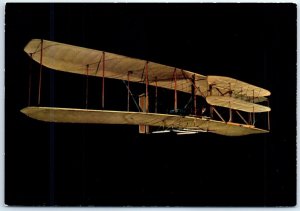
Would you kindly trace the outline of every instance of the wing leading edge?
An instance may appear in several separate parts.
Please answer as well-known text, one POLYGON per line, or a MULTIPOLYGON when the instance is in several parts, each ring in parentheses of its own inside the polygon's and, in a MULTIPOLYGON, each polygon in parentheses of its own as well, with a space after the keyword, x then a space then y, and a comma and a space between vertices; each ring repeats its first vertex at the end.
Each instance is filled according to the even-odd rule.
POLYGON ((189 116, 183 116, 164 114, 137 112, 127 112, 119 111, 101 110, 79 109, 47 107, 26 107, 20 111, 33 119, 49 122, 64 123, 79 123, 102 124, 117 124, 140 125, 140 124, 165 128, 196 129, 228 136, 240 136, 252 134, 267 133, 270 131, 263 130, 253 127, 249 127, 249 125, 227 123, 219 121, 189 116))

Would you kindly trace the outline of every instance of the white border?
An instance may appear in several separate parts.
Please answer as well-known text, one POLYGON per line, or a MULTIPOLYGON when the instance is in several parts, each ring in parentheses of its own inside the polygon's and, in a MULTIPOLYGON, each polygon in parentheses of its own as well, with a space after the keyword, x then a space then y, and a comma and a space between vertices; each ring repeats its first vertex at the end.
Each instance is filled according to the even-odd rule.
MULTIPOLYGON (((66 208, 58 207, 7 207, 4 203, 4 158, 5 154, 4 147, 4 104, 5 100, 4 95, 5 90, 4 83, 4 75, 5 71, 4 62, 5 43, 4 39, 5 29, 5 19, 4 21, 5 13, 5 4, 8 2, 18 2, 22 3, 29 2, 46 2, 50 3, 57 2, 84 2, 81 0, 64 1, 54 0, 38 0, 40 1, 30 0, 25 1, 19 0, 7 0, 0 3, 1 12, 0 21, 0 31, 3 31, 0 34, 0 57, 3 59, 0 59, 0 127, 0 148, 1 152, 0 163, 0 210, 9 209, 12 211, 19 210, 58 210, 67 210, 82 209, 81 207, 64 207, 66 208)), ((248 3, 252 2, 261 3, 298 3, 298 0, 265 0, 261 1, 253 0, 243 0, 239 1, 231 0, 203 0, 205 1, 193 0, 184 1, 180 0, 168 0, 166 1, 160 0, 105 0, 101 1, 97 0, 88 0, 83 3, 92 2, 115 2, 113 3, 122 2, 158 2, 163 3, 180 2, 189 3, 187 2, 216 3, 248 3)), ((131 209, 140 210, 175 210, 182 211, 199 209, 204 210, 235 210, 239 209, 248 210, 263 210, 267 209, 272 210, 277 208, 243 208, 239 207, 233 208, 234 207, 224 208, 171 208, 145 208, 147 207, 141 208, 136 207, 112 208, 90 207, 84 207, 83 209, 112 210, 133 210, 131 209)), ((297 165, 297 206, 290 208, 279 208, 282 210, 299 209, 299 187, 300 189, 299 181, 299 177, 300 171, 297 165)), ((299 108, 300 108, 299 101, 299 96, 298 94, 300 90, 299 86, 300 80, 297 76, 297 122, 298 123, 300 119, 299 108)), ((299 10, 297 5, 297 53, 298 51, 300 45, 298 41, 300 31, 299 28, 299 21, 298 14, 299 10)), ((300 154, 297 147, 297 158, 299 158, 300 154)), ((298 53, 297 54, 297 61, 299 61, 300 57, 298 53)), ((298 124, 297 125, 297 134, 300 128, 298 124)), ((298 134, 297 136, 297 143, 299 140, 298 134)), ((298 64, 297 66, 297 74, 298 72, 298 64)))
POLYGON ((60 2, 69 2, 69 3, 73 2, 77 2, 86 3, 93 2, 97 3, 108 2, 118 3, 118 2, 122 3, 126 2, 131 3, 137 2, 135 3, 142 2, 148 2, 155 3, 153 2, 166 3, 174 3, 178 2, 187 3, 194 3, 192 2, 199 3, 252 3, 298 3, 298 0, 260 0, 262 1, 254 0, 242 0, 238 1, 234 0, 188 0, 89 0, 85 1, 81 0, 65 0, 61 1, 57 0, 50 0, 52 1, 46 0, 7 0, 2 2, 5 2, 0 4, 6 5, 4 4, 7 2, 18 2, 22 3, 29 2, 36 2, 34 3, 43 2, 51 3, 60 2))

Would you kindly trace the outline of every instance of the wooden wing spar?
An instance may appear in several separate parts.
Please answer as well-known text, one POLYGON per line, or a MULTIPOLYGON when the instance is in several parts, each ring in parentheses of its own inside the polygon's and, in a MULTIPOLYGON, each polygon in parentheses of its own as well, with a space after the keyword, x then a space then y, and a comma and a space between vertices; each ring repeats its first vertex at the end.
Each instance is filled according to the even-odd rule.
MULTIPOLYGON (((102 101, 104 102, 104 78, 108 78, 133 82, 142 83, 146 85, 146 103, 143 103, 143 112, 130 112, 128 107, 128 112, 104 110, 104 103, 102 105, 102 110, 63 108, 38 107, 30 106, 21 110, 21 112, 32 118, 43 121, 51 122, 72 123, 118 124, 125 124, 151 126, 163 128, 171 128, 175 131, 183 131, 183 134, 195 131, 210 132, 222 135, 235 136, 263 133, 270 131, 261 129, 255 127, 255 113, 262 113, 267 112, 269 121, 269 113, 271 109, 265 105, 257 104, 269 100, 266 98, 272 94, 267 90, 232 78, 221 76, 206 76, 178 68, 144 60, 138 59, 103 51, 96 50, 40 39, 33 39, 26 46, 24 50, 31 58, 42 65, 55 70, 90 76, 100 77, 103 79, 102 84, 102 101), (148 85, 173 90, 175 91, 174 100, 174 111, 177 111, 177 90, 192 95, 194 100, 194 112, 189 114, 182 115, 177 115, 152 113, 148 111, 148 85), (203 112, 196 114, 196 111, 204 108, 204 105, 196 105, 197 96, 205 98, 210 112, 210 116, 204 116, 203 112), (230 117, 228 121, 224 120, 221 114, 217 111, 216 107, 222 107, 229 110, 230 117), (232 110, 235 110, 244 123, 236 123, 232 122, 232 110), (238 111, 249 113, 249 121, 247 121, 238 111), (222 121, 215 120, 212 113, 216 113, 222 121)), ((129 101, 129 87, 127 87, 128 91, 128 103, 129 101)), ((268 120, 268 129, 270 128, 268 120)))

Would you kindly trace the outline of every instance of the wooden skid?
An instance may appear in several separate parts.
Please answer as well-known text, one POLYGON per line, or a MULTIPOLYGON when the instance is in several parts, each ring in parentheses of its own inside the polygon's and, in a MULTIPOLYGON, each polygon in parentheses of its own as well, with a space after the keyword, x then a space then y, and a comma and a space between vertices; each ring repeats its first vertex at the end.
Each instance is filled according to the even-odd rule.
POLYGON ((269 107, 253 103, 247 102, 246 101, 231 97, 223 96, 210 96, 206 97, 207 104, 218 106, 229 108, 246 112, 253 112, 255 113, 272 111, 271 110, 269 107))
POLYGON ((38 107, 26 107, 20 111, 33 119, 49 122, 64 123, 81 123, 104 124, 117 124, 140 125, 145 125, 169 128, 197 128, 201 130, 227 136, 240 136, 252 134, 268 133, 269 131, 252 127, 248 125, 238 124, 233 124, 202 118, 187 116, 183 116, 164 114, 137 112, 114 111, 106 110, 75 109, 69 108, 38 107))

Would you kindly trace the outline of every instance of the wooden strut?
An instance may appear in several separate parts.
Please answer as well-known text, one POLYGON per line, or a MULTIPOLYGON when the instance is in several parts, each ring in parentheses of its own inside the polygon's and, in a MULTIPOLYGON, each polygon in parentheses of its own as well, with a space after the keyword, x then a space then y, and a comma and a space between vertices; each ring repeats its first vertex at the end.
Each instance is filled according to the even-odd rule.
MULTIPOLYGON (((252 113, 253 117, 253 122, 252 122, 254 126, 255 122, 255 118, 254 107, 253 105, 253 115, 252 113)), ((254 97, 255 99, 254 94, 254 89, 253 92, 253 104, 254 102, 254 97)))
POLYGON ((212 107, 213 111, 215 111, 215 112, 223 122, 226 122, 223 118, 213 106, 212 107))
POLYGON ((157 77, 155 77, 155 113, 157 113, 157 109, 158 99, 158 94, 157 81, 157 77))
POLYGON ((42 73, 42 67, 43 61, 42 63, 43 55, 43 39, 41 39, 41 46, 40 61, 40 67, 39 78, 39 82, 38 97, 38 105, 40 105, 41 95, 41 86, 42 80, 41 82, 42 78, 42 75, 41 77, 42 73))
MULTIPOLYGON (((229 111, 229 122, 232 122, 232 111, 230 101, 229 103, 229 108, 230 106, 229 111)), ((231 83, 229 83, 229 92, 230 98, 232 96, 231 83)))
MULTIPOLYGON (((268 110, 268 129, 270 132, 270 112, 268 110)), ((267 100, 268 106, 269 108, 269 100, 267 100)))
POLYGON ((88 82, 89 76, 89 65, 86 65, 86 96, 85 107, 87 110, 88 106, 88 91, 89 85, 88 84, 89 80, 88 82))
POLYGON ((150 62, 146 61, 145 67, 145 71, 146 75, 145 74, 146 80, 146 97, 145 101, 146 100, 145 104, 146 108, 146 113, 150 112, 149 111, 148 107, 149 105, 148 90, 149 81, 148 80, 148 63, 150 62))
POLYGON ((105 81, 104 78, 105 80, 105 53, 103 50, 103 57, 102 55, 103 60, 102 65, 102 109, 104 109, 105 97, 105 89, 104 91, 105 87, 104 85, 105 81))
POLYGON ((236 110, 235 111, 244 122, 246 125, 250 125, 249 124, 240 113, 236 110))
POLYGON ((229 108, 229 122, 232 122, 232 110, 233 109, 229 108))
MULTIPOLYGON (((252 112, 249 112, 249 121, 248 119, 249 125, 251 125, 253 124, 252 117, 252 112)), ((249 102, 251 102, 251 96, 249 96, 249 102)), ((247 88, 246 92, 246 94, 248 90, 247 88)), ((253 91, 254 91, 254 90, 253 89, 253 91)), ((253 100, 254 102, 254 99, 253 100)))
POLYGON ((31 60, 30 58, 29 71, 29 79, 28 86, 29 84, 28 89, 28 106, 30 106, 31 100, 31 85, 32 81, 31 83, 32 79, 32 53, 30 53, 30 56, 31 60))
MULTIPOLYGON (((213 118, 213 108, 210 104, 209 109, 210 107, 210 117, 213 118)), ((212 96, 212 85, 209 85, 209 95, 212 96)))
POLYGON ((255 119, 254 106, 253 107, 253 126, 255 123, 255 119))
POLYGON ((127 89, 128 91, 127 95, 128 93, 127 100, 127 111, 131 110, 130 109, 130 74, 132 74, 132 71, 128 71, 127 78, 127 89))
POLYGON ((197 113, 196 94, 196 89, 195 78, 195 74, 193 74, 192 79, 192 90, 193 104, 193 112, 195 116, 197 113))
POLYGON ((177 109, 177 82, 176 71, 176 67, 174 70, 174 109, 175 113, 177 109))

